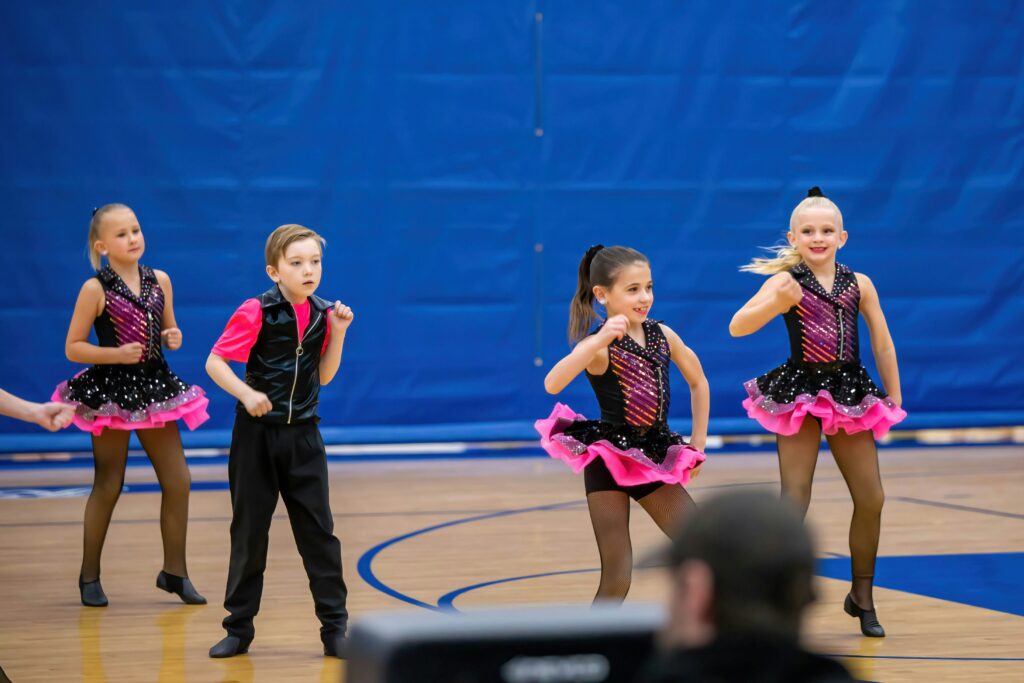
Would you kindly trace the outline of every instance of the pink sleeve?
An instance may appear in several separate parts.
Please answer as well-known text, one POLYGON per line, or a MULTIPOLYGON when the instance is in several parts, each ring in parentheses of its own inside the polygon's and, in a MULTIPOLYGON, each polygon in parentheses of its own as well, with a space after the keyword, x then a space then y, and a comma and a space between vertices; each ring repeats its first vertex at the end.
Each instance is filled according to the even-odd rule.
POLYGON ((329 342, 331 329, 329 320, 328 319, 325 335, 324 341, 321 350, 320 355, 322 356, 324 352, 325 352, 329 342))
POLYGON ((234 313, 229 320, 222 334, 213 347, 212 353, 226 359, 244 363, 248 361, 249 353, 256 341, 261 327, 262 316, 261 305, 259 299, 253 298, 245 301, 234 313))

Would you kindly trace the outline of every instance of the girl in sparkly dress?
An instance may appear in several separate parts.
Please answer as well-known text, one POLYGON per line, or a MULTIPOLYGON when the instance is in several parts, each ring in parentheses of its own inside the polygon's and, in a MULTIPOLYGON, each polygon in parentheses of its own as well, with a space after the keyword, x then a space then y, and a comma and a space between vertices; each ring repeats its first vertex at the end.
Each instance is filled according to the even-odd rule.
POLYGON ((697 357, 671 328, 647 317, 654 300, 650 266, 646 256, 627 247, 598 245, 587 251, 580 264, 577 290, 570 307, 569 337, 576 344, 572 352, 556 364, 545 378, 545 390, 556 395, 584 371, 600 404, 599 420, 588 420, 559 402, 548 418, 535 422, 544 448, 552 457, 565 461, 576 473, 583 471, 588 505, 600 556, 601 578, 595 600, 621 601, 626 596, 631 582, 632 554, 629 527, 630 497, 637 501, 667 535, 673 532, 694 503, 684 488, 703 462, 709 411, 709 387, 697 357), (693 429, 690 444, 668 428, 670 360, 677 366, 690 386, 693 429), (608 320, 587 334, 598 318, 593 306, 595 300, 605 308, 608 320))
POLYGON ((111 516, 123 486, 130 433, 134 431, 154 467, 162 492, 160 521, 163 544, 163 569, 157 577, 157 586, 191 604, 206 603, 188 579, 185 555, 190 478, 177 425, 179 418, 192 430, 208 419, 206 409, 208 402, 201 387, 185 383, 168 368, 162 349, 175 350, 181 347, 182 335, 175 322, 170 277, 138 263, 146 246, 137 218, 128 206, 112 203, 94 211, 88 237, 89 259, 98 272, 80 290, 67 336, 66 355, 73 362, 93 365, 57 387, 52 399, 75 407, 73 424, 92 435, 95 481, 85 509, 84 548, 79 584, 82 604, 100 607, 108 603, 100 583, 100 557, 111 516), (95 328, 98 345, 89 341, 90 326, 95 328), (108 264, 101 268, 101 256, 108 258, 108 264))
POLYGON ((789 336, 791 356, 784 364, 744 384, 749 397, 742 402, 749 416, 776 435, 782 490, 806 514, 822 432, 848 487, 855 505, 849 534, 853 580, 843 609, 859 620, 864 636, 885 636, 874 609, 872 587, 884 497, 875 442, 904 417, 895 349, 874 286, 869 278, 836 262, 836 252, 848 240, 839 208, 815 186, 791 213, 788 246, 776 248, 773 258, 757 258, 740 270, 772 276, 734 316, 729 329, 733 337, 754 333, 779 314, 783 316, 789 336), (870 333, 872 349, 886 392, 876 386, 860 362, 857 330, 859 313, 863 315, 870 333))

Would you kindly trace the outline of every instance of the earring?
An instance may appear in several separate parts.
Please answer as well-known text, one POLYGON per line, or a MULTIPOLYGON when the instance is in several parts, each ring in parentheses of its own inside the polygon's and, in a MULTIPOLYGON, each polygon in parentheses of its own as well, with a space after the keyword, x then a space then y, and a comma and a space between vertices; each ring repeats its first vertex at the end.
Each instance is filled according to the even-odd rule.
POLYGON ((598 303, 603 306, 606 305, 606 300, 601 299, 597 299, 598 303))

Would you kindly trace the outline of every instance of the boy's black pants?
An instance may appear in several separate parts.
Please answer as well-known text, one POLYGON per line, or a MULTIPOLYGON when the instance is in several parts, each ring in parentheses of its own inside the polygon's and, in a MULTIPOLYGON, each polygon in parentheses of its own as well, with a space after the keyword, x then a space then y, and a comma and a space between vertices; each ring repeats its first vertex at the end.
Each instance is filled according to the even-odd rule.
POLYGON ((345 632, 347 625, 346 588, 342 575, 340 543, 333 533, 333 519, 328 498, 328 478, 324 445, 316 423, 293 425, 269 424, 236 416, 229 457, 229 480, 233 514, 231 526, 231 551, 227 586, 224 606, 230 614, 222 623, 229 634, 248 640, 254 636, 253 620, 259 610, 266 564, 270 524, 280 495, 286 505, 295 541, 306 571, 323 637, 345 632))

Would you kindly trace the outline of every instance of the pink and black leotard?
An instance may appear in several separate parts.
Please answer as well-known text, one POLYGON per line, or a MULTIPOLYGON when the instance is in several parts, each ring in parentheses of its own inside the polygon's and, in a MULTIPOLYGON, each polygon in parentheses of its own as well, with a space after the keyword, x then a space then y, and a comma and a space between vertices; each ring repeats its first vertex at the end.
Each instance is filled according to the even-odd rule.
POLYGON ((797 434, 806 415, 819 419, 824 434, 834 434, 841 429, 849 434, 870 429, 876 438, 884 436, 892 426, 906 418, 906 412, 894 404, 873 381, 860 361, 857 333, 860 293, 855 274, 847 266, 837 263, 834 284, 830 292, 824 289, 807 266, 801 262, 789 272, 804 290, 801 302, 783 314, 791 345, 791 357, 780 366, 744 384, 749 397, 742 402, 749 415, 769 431, 784 435, 797 434))
POLYGON ((601 420, 588 420, 559 402, 549 417, 534 424, 540 434, 542 447, 553 457, 564 461, 577 473, 599 458, 618 485, 627 487, 655 483, 687 483, 694 468, 705 460, 704 454, 686 444, 683 437, 669 429, 667 419, 670 398, 668 368, 670 356, 669 344, 657 321, 648 320, 643 323, 646 343, 644 347, 627 335, 609 344, 609 368, 603 375, 587 375, 601 408, 601 420))
POLYGON ((116 347, 130 343, 141 343, 145 350, 138 364, 108 364, 92 366, 56 388, 51 399, 76 406, 73 422, 80 429, 99 435, 105 428, 127 430, 161 427, 180 418, 193 430, 209 418, 206 409, 209 401, 200 387, 186 383, 169 369, 162 350, 161 325, 164 303, 164 294, 152 268, 140 265, 141 292, 137 296, 108 265, 95 275, 104 288, 105 306, 93 325, 101 347, 116 347))

